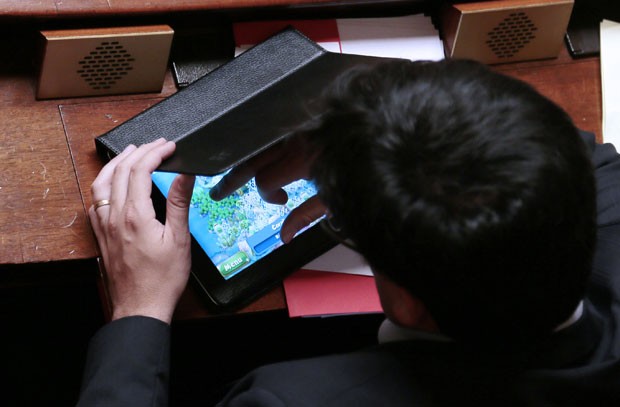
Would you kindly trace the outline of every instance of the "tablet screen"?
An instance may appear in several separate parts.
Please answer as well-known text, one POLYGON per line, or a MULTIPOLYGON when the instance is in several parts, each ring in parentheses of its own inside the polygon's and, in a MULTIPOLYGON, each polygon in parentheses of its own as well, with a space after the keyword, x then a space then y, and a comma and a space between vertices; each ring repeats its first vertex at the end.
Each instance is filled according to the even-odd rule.
MULTIPOLYGON (((316 194, 316 189, 312 183, 304 180, 297 181, 284 187, 290 200, 284 205, 269 204, 260 197, 253 179, 230 196, 218 202, 209 198, 209 190, 219 182, 224 174, 212 177, 197 175, 189 212, 189 226, 191 234, 210 259, 224 279, 229 279, 282 245, 280 237, 280 228, 287 215, 304 201, 316 194)), ((152 176, 153 182, 166 198, 171 184, 177 173, 155 172, 152 176)))

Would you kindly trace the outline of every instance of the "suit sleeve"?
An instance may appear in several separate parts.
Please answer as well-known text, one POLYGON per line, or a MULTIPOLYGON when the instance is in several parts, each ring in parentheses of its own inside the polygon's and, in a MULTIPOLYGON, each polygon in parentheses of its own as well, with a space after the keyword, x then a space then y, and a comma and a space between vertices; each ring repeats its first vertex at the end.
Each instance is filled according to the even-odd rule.
POLYGON ((608 143, 604 144, 596 143, 593 133, 582 132, 582 136, 591 151, 591 156, 594 167, 597 186, 597 201, 598 223, 599 228, 620 223, 620 156, 613 145, 608 143))
POLYGON ((100 329, 90 342, 78 407, 104 406, 109 407, 122 406, 145 407, 167 406, 168 402, 168 389, 170 342, 170 326, 161 321, 150 317, 134 316, 120 319, 112 322, 100 329))
MULTIPOLYGON (((597 191, 597 221, 598 225, 596 249, 593 261, 592 272, 590 279, 588 299, 596 308, 598 313, 607 320, 613 321, 607 327, 620 326, 620 315, 615 305, 620 299, 620 156, 612 144, 596 144, 593 134, 583 133, 584 140, 591 150, 591 157, 594 167, 597 191)), ((620 335, 620 331, 613 333, 606 333, 607 338, 620 335)))

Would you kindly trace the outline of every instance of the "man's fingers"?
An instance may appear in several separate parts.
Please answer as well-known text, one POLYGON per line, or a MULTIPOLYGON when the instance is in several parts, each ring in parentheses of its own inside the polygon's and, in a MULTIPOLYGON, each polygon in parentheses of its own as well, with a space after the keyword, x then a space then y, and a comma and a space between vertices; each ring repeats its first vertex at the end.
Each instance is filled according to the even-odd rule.
POLYGON ((289 243, 299 231, 324 215, 326 211, 326 208, 317 195, 305 201, 290 213, 286 218, 281 229, 281 238, 284 243, 289 243))
POLYGON ((152 145, 145 146, 144 152, 138 156, 130 163, 130 169, 127 180, 127 191, 126 200, 134 203, 141 208, 144 205, 151 206, 151 200, 152 180, 151 175, 161 164, 165 159, 172 155, 176 147, 173 142, 163 142, 152 145))
POLYGON ((113 176, 116 166, 130 154, 138 148, 133 145, 129 145, 122 152, 107 163, 101 170, 91 186, 91 194, 93 202, 96 202, 105 199, 109 199, 111 191, 110 190, 113 176))
POLYGON ((271 190, 268 189, 258 188, 258 192, 262 199, 267 202, 272 204, 283 205, 288 201, 288 195, 284 189, 280 188, 275 189, 271 190))
POLYGON ((270 163, 279 160, 284 153, 282 146, 278 144, 259 154, 245 162, 235 167, 227 174, 223 177, 217 185, 210 190, 210 197, 214 200, 218 201, 225 198, 243 186, 260 172, 266 166, 270 163))
POLYGON ((245 163, 239 165, 226 174, 222 178, 209 192, 211 199, 218 201, 223 199, 230 195, 240 188, 253 178, 256 170, 250 163, 245 163))
POLYGON ((107 251, 108 253, 106 236, 102 229, 101 224, 100 217, 93 205, 89 209, 89 218, 91 222, 91 225, 95 234, 96 238, 100 251, 101 256, 105 259, 107 259, 107 251))
POLYGON ((115 165, 111 180, 110 195, 106 199, 110 200, 109 211, 111 216, 116 216, 113 214, 120 214, 125 206, 130 173, 134 164, 135 163, 140 161, 147 151, 155 145, 162 143, 164 140, 158 140, 152 143, 142 145, 126 156, 115 165))
POLYGON ((104 201, 109 201, 111 196, 112 181, 116 166, 135 150, 138 148, 133 145, 129 145, 128 147, 104 166, 96 178, 91 186, 91 195, 94 212, 93 213, 97 215, 99 219, 107 219, 110 210, 109 205, 97 205, 104 201))
MULTIPOLYGON (((162 150, 171 154, 170 150, 174 150, 174 144, 166 142, 163 138, 150 143, 142 145, 118 163, 114 171, 111 189, 111 195, 109 199, 111 203, 110 211, 113 213, 121 213, 126 203, 127 199, 135 200, 144 189, 145 178, 150 178, 150 169, 154 162, 158 165, 163 160, 160 156, 162 150), (135 189, 130 192, 130 181, 136 190, 135 189), (130 179, 138 177, 133 181, 130 179)), ((150 195, 151 182, 150 181, 145 183, 150 195)))
POLYGON ((285 204, 288 200, 288 196, 283 187, 303 178, 303 177, 299 172, 293 171, 283 165, 273 165, 257 174, 255 179, 258 192, 262 199, 273 204, 285 204))
POLYGON ((305 155, 300 152, 293 152, 287 151, 286 157, 276 161, 272 161, 263 167, 259 173, 257 173, 255 179, 259 194, 265 201, 276 204, 285 204, 288 198, 286 192, 281 188, 298 180, 303 179, 308 177, 308 169, 309 163, 306 159, 305 155))
POLYGON ((165 226, 175 233, 188 233, 188 215, 195 178, 196 177, 182 174, 176 177, 173 182, 168 193, 166 215, 166 221, 165 226))

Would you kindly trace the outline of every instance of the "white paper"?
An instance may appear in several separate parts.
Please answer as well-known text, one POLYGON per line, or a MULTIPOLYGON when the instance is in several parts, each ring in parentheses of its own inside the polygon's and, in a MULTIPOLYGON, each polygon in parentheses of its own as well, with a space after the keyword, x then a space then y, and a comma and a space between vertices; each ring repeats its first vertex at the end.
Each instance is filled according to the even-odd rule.
POLYGON ((401 17, 342 19, 337 20, 342 53, 386 57, 391 57, 415 60, 440 60, 444 58, 444 48, 437 31, 433 25, 430 18, 421 14, 401 17))
MULTIPOLYGON (((318 44, 326 50, 330 52, 340 53, 340 42, 318 42, 318 44)), ((256 44, 241 44, 243 45, 236 46, 234 56, 236 57, 246 51, 250 48, 256 44)))
POLYGON ((602 87, 603 139, 606 142, 612 143, 618 148, 620 148, 620 24, 612 21, 603 20, 600 26, 600 50, 602 87))
POLYGON ((351 274, 370 276, 373 275, 370 268, 362 256, 356 252, 342 245, 338 245, 301 268, 303 269, 321 271, 330 271, 351 274))
MULTIPOLYGON (((337 19, 339 42, 318 42, 325 49, 331 52, 384 57, 402 58, 412 60, 440 60, 445 57, 443 45, 435 28, 432 23, 430 17, 420 14, 400 17, 364 18, 337 19)), ((255 44, 242 44, 235 48, 235 56, 239 55, 255 44)))

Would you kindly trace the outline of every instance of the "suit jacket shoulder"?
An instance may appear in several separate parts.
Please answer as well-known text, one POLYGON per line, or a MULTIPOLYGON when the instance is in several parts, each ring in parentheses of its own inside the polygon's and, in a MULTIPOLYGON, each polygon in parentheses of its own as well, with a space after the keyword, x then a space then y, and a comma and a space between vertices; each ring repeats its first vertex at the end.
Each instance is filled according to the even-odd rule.
POLYGON ((598 223, 599 227, 614 224, 620 223, 620 156, 613 145, 609 143, 603 144, 596 143, 593 133, 581 132, 582 137, 591 152, 591 157, 594 168, 594 173, 597 185, 597 197, 598 223))
POLYGON ((380 347, 371 349, 353 353, 285 362, 261 367, 247 375, 238 383, 218 406, 238 407, 243 406, 325 406, 397 406, 428 405, 427 392, 422 391, 406 365, 399 361, 399 353, 380 347))

